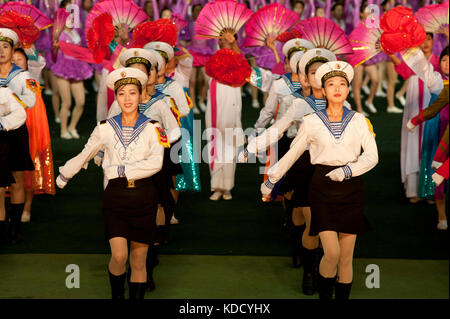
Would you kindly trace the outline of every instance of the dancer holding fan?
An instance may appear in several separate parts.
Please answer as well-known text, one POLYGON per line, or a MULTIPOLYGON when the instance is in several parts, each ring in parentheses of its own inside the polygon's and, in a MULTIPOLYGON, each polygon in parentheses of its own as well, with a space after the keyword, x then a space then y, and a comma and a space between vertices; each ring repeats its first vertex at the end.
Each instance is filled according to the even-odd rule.
POLYGON ((237 45, 235 35, 253 13, 245 5, 232 1, 215 1, 209 3, 203 8, 198 17, 195 26, 196 36, 206 38, 218 38, 220 50, 208 61, 205 68, 207 74, 211 77, 208 95, 207 109, 205 115, 206 127, 209 128, 208 146, 211 180, 211 200, 218 200, 222 197, 226 200, 232 200, 231 190, 234 186, 234 178, 236 163, 236 147, 243 144, 244 138, 242 130, 241 115, 242 101, 240 88, 250 76, 251 69, 244 57, 240 54, 240 50, 237 45), (234 136, 225 136, 230 133, 234 136))

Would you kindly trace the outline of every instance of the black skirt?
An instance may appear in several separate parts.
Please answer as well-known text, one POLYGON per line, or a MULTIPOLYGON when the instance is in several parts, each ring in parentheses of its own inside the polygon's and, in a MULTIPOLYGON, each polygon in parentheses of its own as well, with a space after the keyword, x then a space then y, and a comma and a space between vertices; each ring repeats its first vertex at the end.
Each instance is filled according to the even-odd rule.
POLYGON ((15 182, 14 178, 11 172, 9 160, 9 144, 7 135, 5 131, 0 131, 0 187, 5 187, 9 186, 15 182))
POLYGON ((332 181, 326 174, 339 167, 320 165, 315 165, 314 173, 310 185, 309 198, 311 209, 311 222, 310 235, 314 236, 323 231, 334 231, 340 233, 356 234, 360 235, 370 230, 370 226, 364 215, 364 194, 362 177, 360 176, 339 182, 332 181))
POLYGON ((306 207, 310 206, 309 199, 309 190, 311 181, 314 171, 314 165, 311 164, 310 154, 309 151, 305 151, 289 170, 286 174, 280 187, 280 192, 281 190, 284 194, 293 190, 294 192, 292 199, 292 203, 294 208, 299 207, 306 207))
POLYGON ((7 131, 6 134, 8 140, 9 146, 9 163, 11 171, 34 171, 34 165, 30 155, 29 144, 29 137, 27 127, 25 123, 22 126, 15 130, 7 131))
POLYGON ((151 177, 143 179, 135 180, 135 188, 129 188, 128 183, 126 178, 118 178, 110 180, 103 194, 102 207, 102 213, 104 217, 105 227, 105 235, 107 240, 116 237, 123 237, 129 240, 150 245, 158 242, 158 238, 156 222, 157 204, 157 188, 151 177))
MULTIPOLYGON (((174 144, 172 144, 170 148, 165 148, 164 151, 163 168, 167 173, 167 174, 171 176, 175 176, 183 173, 182 167, 179 161, 179 151, 176 156, 177 157, 172 160, 171 157, 172 147, 177 143, 179 143, 179 140, 178 142, 174 142, 174 144)), ((173 186, 173 181, 172 184, 173 186)), ((175 153, 174 156, 175 157, 175 153)))

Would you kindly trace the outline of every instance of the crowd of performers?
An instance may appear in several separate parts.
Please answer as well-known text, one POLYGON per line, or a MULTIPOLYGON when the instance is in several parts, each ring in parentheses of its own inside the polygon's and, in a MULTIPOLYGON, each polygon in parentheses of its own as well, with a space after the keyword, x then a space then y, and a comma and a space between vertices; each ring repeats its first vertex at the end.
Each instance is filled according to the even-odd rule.
POLYGON ((209 132, 207 149, 211 192, 210 200, 232 200, 236 163, 245 163, 262 154, 267 155, 266 170, 261 186, 262 201, 282 200, 293 242, 293 266, 303 266, 302 292, 308 296, 318 292, 321 299, 348 299, 353 281, 353 254, 356 238, 371 228, 364 214, 364 188, 361 176, 378 164, 378 153, 374 130, 368 116, 378 110, 373 103, 375 96, 386 97, 387 113, 403 113, 401 144, 401 170, 406 196, 413 203, 434 198, 438 212, 438 229, 447 229, 445 210, 446 182, 448 175, 448 86, 449 64, 448 31, 448 2, 433 5, 430 1, 291 1, 181 0, 176 1, 88 0, 39 0, 23 2, 2 2, 0 14, 0 232, 2 241, 15 243, 21 240, 20 223, 29 221, 33 194, 55 194, 55 184, 62 189, 92 159, 105 172, 102 211, 112 256, 107 268, 113 298, 123 299, 127 280, 130 299, 143 299, 146 291, 156 289, 152 271, 158 264, 158 246, 168 241, 168 226, 179 221, 173 216, 180 192, 201 191, 199 169, 193 135, 194 114, 202 114, 209 132), (50 95, 56 123, 60 124, 60 138, 67 140, 81 138, 77 128, 85 103, 85 81, 91 79, 97 93, 97 124, 81 153, 67 162, 54 173, 48 121, 41 91, 50 95), (241 121, 242 97, 244 84, 252 98, 252 107, 259 109, 259 91, 264 103, 251 135, 245 138, 241 121), (442 12, 442 6, 447 9, 447 26, 426 25, 419 8, 442 12), (395 94, 398 73, 405 80, 402 88, 395 94), (5 196, 10 196, 10 206, 5 210, 5 196), (355 102, 355 111, 348 101, 351 95, 355 102), (227 136, 228 129, 234 129, 232 139, 227 136), (396 99, 404 108, 396 107, 396 99), (373 5, 380 9, 375 15, 373 5))

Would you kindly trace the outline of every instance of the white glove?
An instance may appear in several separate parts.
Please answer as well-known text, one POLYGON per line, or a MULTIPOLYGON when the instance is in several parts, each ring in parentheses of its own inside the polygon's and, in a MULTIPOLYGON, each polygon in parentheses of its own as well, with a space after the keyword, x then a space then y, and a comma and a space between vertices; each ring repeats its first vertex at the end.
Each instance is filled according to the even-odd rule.
POLYGON ((56 183, 59 188, 63 189, 67 184, 67 180, 66 180, 60 175, 58 175, 56 179, 56 183))
POLYGON ((432 176, 432 177, 433 182, 434 180, 435 186, 439 186, 444 180, 444 177, 436 173, 435 172, 432 176))
POLYGON ((245 148, 244 150, 241 151, 238 156, 238 163, 247 163, 248 161, 248 153, 245 148))
POLYGON ((275 185, 271 182, 269 178, 266 181, 261 184, 261 188, 260 189, 263 196, 263 198, 269 198, 275 185))
POLYGON ((104 154, 102 153, 104 152, 100 151, 95 155, 94 159, 94 163, 98 166, 100 167, 102 164, 103 160, 103 156, 100 156, 104 154))
POLYGON ((331 171, 327 174, 325 175, 327 176, 332 180, 338 182, 342 182, 345 178, 345 174, 343 169, 342 168, 338 168, 331 171))
POLYGON ((409 120, 407 124, 407 127, 410 132, 413 132, 416 126, 413 124, 411 120, 409 120))
POLYGON ((443 163, 437 161, 433 161, 431 165, 431 168, 435 171, 437 171, 443 163))

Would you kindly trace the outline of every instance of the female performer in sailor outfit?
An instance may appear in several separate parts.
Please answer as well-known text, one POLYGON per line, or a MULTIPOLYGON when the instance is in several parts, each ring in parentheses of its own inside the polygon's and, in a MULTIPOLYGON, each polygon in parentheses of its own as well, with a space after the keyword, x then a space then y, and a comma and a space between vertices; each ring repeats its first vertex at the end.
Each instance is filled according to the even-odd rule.
MULTIPOLYGON (((24 208, 25 194, 23 185, 24 181, 24 171, 34 171, 34 165, 29 153, 29 140, 28 131, 24 120, 20 125, 11 127, 3 126, 7 132, 2 132, 3 138, 8 140, 8 147, 9 169, 14 177, 14 181, 9 179, 11 196, 10 201, 10 211, 6 215, 5 204, 5 188, 0 185, 0 220, 9 225, 7 232, 8 241, 15 243, 21 240, 20 226, 22 213, 24 208)), ((13 49, 19 42, 18 34, 9 28, 0 28, 0 87, 5 88, 9 88, 2 97, 7 100, 6 105, 13 103, 12 100, 15 100, 14 104, 19 103, 22 108, 32 108, 36 101, 36 96, 32 89, 38 88, 36 82, 29 73, 12 63, 13 49)), ((8 106, 12 110, 13 106, 8 106)))
MULTIPOLYGON (((250 141, 246 149, 242 155, 246 156, 246 153, 256 153, 266 149, 270 145, 282 138, 284 133, 294 124, 297 129, 301 125, 303 117, 308 114, 325 109, 327 101, 324 96, 320 85, 316 85, 314 76, 317 70, 321 65, 327 62, 336 60, 336 56, 330 51, 325 49, 310 49, 304 53, 302 52, 296 52, 291 58, 290 62, 292 72, 297 73, 302 82, 306 82, 311 87, 312 93, 310 96, 304 96, 299 93, 295 93, 296 97, 290 106, 280 119, 263 133, 256 138, 250 141)), ((309 236, 311 215, 308 194, 310 182, 314 171, 314 167, 311 163, 309 151, 307 149, 287 173, 279 188, 284 193, 294 191, 292 198, 292 205, 294 209, 293 223, 297 211, 301 214, 305 221, 305 230, 299 233, 295 238, 296 244, 300 246, 304 267, 302 286, 303 293, 307 295, 312 295, 317 289, 316 285, 318 268, 318 262, 321 256, 318 246, 319 245, 318 236, 309 236)))
POLYGON ((315 167, 309 190, 309 200, 311 207, 311 224, 310 235, 319 235, 324 251, 319 268, 319 290, 321 299, 331 299, 334 286, 336 299, 347 299, 350 293, 353 274, 352 264, 354 247, 357 234, 361 234, 368 230, 369 226, 364 216, 364 195, 361 175, 373 168, 378 163, 378 152, 371 124, 363 115, 347 109, 344 104, 349 92, 349 84, 353 77, 353 68, 347 63, 339 61, 325 63, 315 73, 316 83, 321 83, 323 92, 327 99, 327 108, 304 117, 297 135, 288 152, 269 172, 269 179, 260 187, 264 196, 270 195, 273 184, 279 180, 305 151, 308 145, 312 163, 315 167))
POLYGON ((148 246, 157 242, 156 216, 157 208, 157 188, 153 179, 153 175, 160 171, 163 163, 164 145, 168 141, 162 129, 153 125, 148 117, 138 111, 142 87, 147 82, 147 76, 142 71, 132 68, 120 68, 107 75, 107 86, 114 91, 122 113, 98 124, 81 153, 69 161, 59 169, 60 173, 56 180, 58 187, 63 188, 71 178, 95 156, 100 149, 105 150, 102 167, 105 175, 108 180, 108 184, 103 195, 102 210, 105 222, 106 236, 110 244, 112 254, 108 269, 113 299, 123 299, 128 255, 127 241, 131 241, 130 250, 131 279, 129 285, 129 293, 130 299, 142 299, 145 294, 147 275, 145 266, 148 246))

